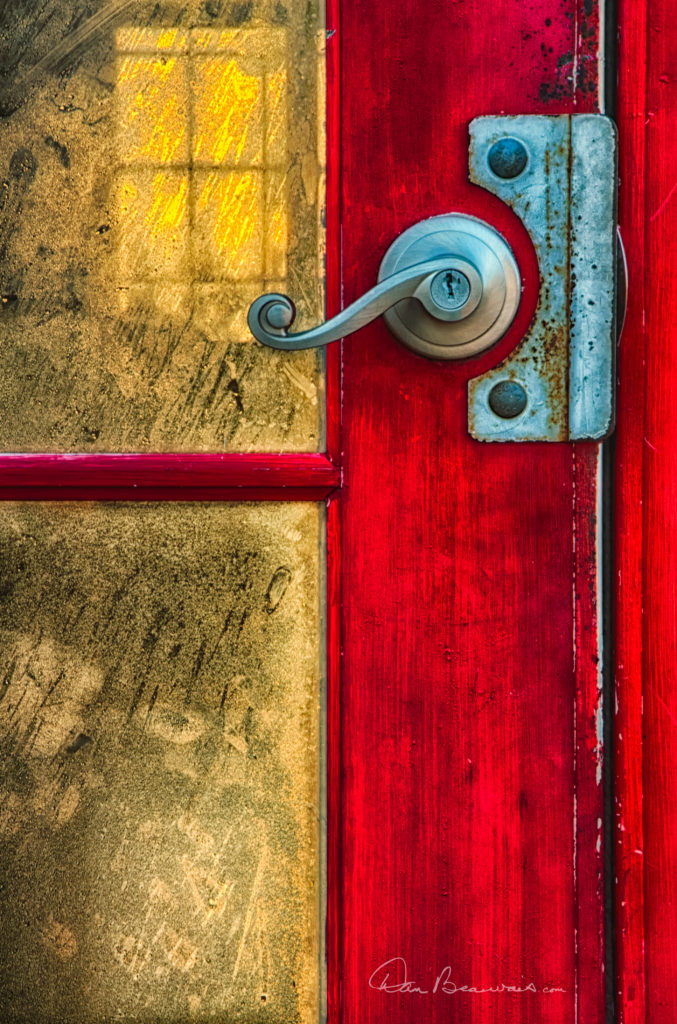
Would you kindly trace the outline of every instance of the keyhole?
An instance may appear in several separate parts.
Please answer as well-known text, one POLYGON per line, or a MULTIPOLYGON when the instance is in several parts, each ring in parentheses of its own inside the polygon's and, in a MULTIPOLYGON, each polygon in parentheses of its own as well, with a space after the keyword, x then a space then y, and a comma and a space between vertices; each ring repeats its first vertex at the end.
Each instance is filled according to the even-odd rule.
POLYGON ((446 274, 445 284, 446 284, 449 296, 452 301, 456 299, 454 287, 459 285, 456 279, 456 273, 452 271, 446 274))
POLYGON ((461 271, 454 269, 439 272, 434 278, 431 285, 431 296, 436 305, 447 311, 455 311, 461 309, 468 301, 471 291, 471 285, 469 279, 461 271))

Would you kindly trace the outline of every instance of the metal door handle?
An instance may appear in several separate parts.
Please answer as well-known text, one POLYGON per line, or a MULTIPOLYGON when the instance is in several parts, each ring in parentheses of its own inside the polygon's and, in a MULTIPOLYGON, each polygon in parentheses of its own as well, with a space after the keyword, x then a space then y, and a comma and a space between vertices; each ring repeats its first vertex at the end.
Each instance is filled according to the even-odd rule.
POLYGON ((458 268, 461 261, 443 257, 418 264, 385 278, 335 317, 313 329, 289 335, 288 328, 293 324, 296 312, 295 305, 289 297, 278 293, 265 294, 256 299, 249 309, 248 322, 251 332, 260 342, 279 349, 296 350, 323 346, 347 336, 367 325, 391 307, 406 298, 418 299, 433 315, 444 320, 458 319, 458 308, 464 308, 472 300, 470 292, 463 280, 472 271, 477 278, 476 271, 464 264, 464 271, 458 268), (445 309, 435 303, 434 295, 444 289, 446 279, 450 285, 445 289, 453 294, 454 286, 463 298, 456 309, 445 309))
MULTIPOLYGON (((617 272, 616 217, 616 133, 613 123, 603 114, 484 116, 470 122, 469 180, 499 198, 517 213, 532 241, 539 265, 540 287, 534 315, 521 340, 505 358, 468 381, 468 425, 471 436, 482 441, 554 441, 600 439, 608 435, 614 424, 617 272)), ((394 241, 381 262, 378 284, 333 320, 311 331, 288 334, 296 310, 287 296, 265 295, 256 300, 249 311, 249 326, 257 339, 276 348, 296 349, 327 344, 362 327, 381 314, 394 337, 415 352, 433 359, 458 360, 482 353, 501 339, 514 319, 520 301, 521 283, 514 256, 504 238, 486 222, 464 214, 446 214, 413 224, 394 241)))
POLYGON ((486 349, 500 338, 514 317, 520 297, 520 282, 517 266, 506 242, 492 227, 475 218, 458 213, 424 220, 403 233, 391 246, 381 264, 378 283, 355 302, 329 321, 310 330, 290 334, 289 329, 295 320, 295 305, 288 296, 276 293, 262 295, 253 302, 248 313, 249 329, 260 342, 277 349, 296 350, 322 346, 355 332, 383 314, 392 333, 407 346, 429 357, 443 359, 460 359, 486 349))

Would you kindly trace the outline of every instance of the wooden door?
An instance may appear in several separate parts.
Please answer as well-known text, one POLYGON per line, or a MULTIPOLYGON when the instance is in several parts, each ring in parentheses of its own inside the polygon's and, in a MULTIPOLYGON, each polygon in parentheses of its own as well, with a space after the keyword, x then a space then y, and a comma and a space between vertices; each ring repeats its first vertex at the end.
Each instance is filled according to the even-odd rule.
POLYGON ((603 458, 601 444, 486 444, 467 436, 466 382, 510 352, 529 324, 539 284, 534 255, 521 225, 503 204, 467 182, 468 124, 476 115, 600 111, 600 16, 595 4, 435 4, 342 4, 337 25, 340 108, 332 133, 340 158, 340 248, 333 257, 346 303, 374 283, 381 255, 399 232, 424 217, 457 210, 484 218, 507 237, 519 262, 525 292, 516 321, 503 342, 481 358, 453 365, 427 361, 398 346, 380 321, 343 343, 341 440, 343 483, 337 502, 341 550, 341 674, 330 736, 340 736, 340 801, 333 824, 340 841, 340 870, 329 878, 334 940, 330 971, 331 1014, 347 1021, 597 1022, 605 1019, 603 670, 601 582, 603 458))
MULTIPOLYGON (((137 660, 122 693, 119 658, 83 710, 72 707, 73 728, 43 748, 56 765, 36 780, 24 754, 9 748, 6 879, 9 932, 19 953, 4 952, 2 988, 6 1020, 89 1022, 117 1012, 125 1019, 305 1021, 325 1012, 321 888, 326 889, 326 1011, 331 1022, 601 1023, 610 997, 605 920, 605 704, 602 581, 606 464, 600 443, 480 444, 466 428, 466 381, 504 358, 528 328, 539 290, 538 264, 524 227, 505 205, 467 181, 468 124, 477 115, 581 113, 607 109, 600 69, 610 57, 596 2, 498 3, 330 2, 324 24, 300 4, 210 3, 69 7, 67 33, 56 29, 56 5, 11 21, 19 48, 6 93, 8 224, 29 236, 34 222, 50 241, 25 242, 23 264, 10 244, 5 310, 15 321, 4 393, 16 416, 0 464, 13 587, 6 599, 13 630, 35 620, 85 646, 109 614, 89 616, 89 638, 77 632, 67 595, 78 590, 78 549, 96 579, 141 576, 114 643, 130 642, 137 660), (381 256, 399 232, 425 217, 455 211, 482 217, 506 237, 517 259, 524 288, 517 318, 506 337, 484 357, 453 365, 424 359, 402 348, 379 321, 328 352, 324 367, 313 356, 225 350, 221 322, 238 332, 247 302, 271 283, 305 299, 307 324, 322 314, 316 251, 323 243, 323 176, 322 95, 317 39, 326 43, 326 295, 330 315, 374 284, 381 256), (93 768, 85 785, 65 762, 98 748, 95 723, 108 714, 116 806, 134 833, 109 844, 114 862, 83 858, 81 843, 106 845, 108 770, 93 768), (108 313, 88 291, 88 332, 76 323, 92 261, 100 290, 111 284, 94 249, 122 224, 117 295, 127 303, 107 333, 108 313), (70 117, 81 119, 106 161, 111 95, 127 141, 116 186, 101 188, 101 167, 84 169, 70 117), (289 97, 279 166, 274 131, 258 150, 245 130, 234 150, 223 132, 235 96, 275 126, 276 97, 289 97), (274 239, 282 238, 276 187, 292 180, 286 247, 238 249, 244 207, 224 198, 244 195, 274 239), (225 870, 220 844, 229 827, 219 771, 242 794, 234 810, 245 836, 238 863, 225 870), (86 195, 91 218, 81 252, 58 249, 73 208, 86 195), (251 646, 237 668, 247 628, 280 659, 285 702, 275 707, 275 674, 251 646), (173 693, 172 657, 179 658, 183 725, 169 696, 165 719, 153 717, 162 678, 173 693), (172 634, 179 607, 157 608, 153 580, 170 587, 182 593, 182 637, 172 634), (145 728, 154 722, 154 741, 185 751, 144 762, 145 728), (162 94, 187 116, 180 136, 167 129, 162 94), (258 824, 273 822, 269 847, 241 823, 247 807, 258 824), (164 845, 168 859, 155 874, 130 871, 164 845), (181 775, 171 815, 152 795, 181 775), (103 910, 90 876, 112 872, 103 910), (287 720, 296 723, 295 746, 275 747, 287 720), (25 568, 42 578, 39 601, 21 581, 25 568), (171 234, 161 254, 146 242, 163 224, 171 234), (41 149, 55 164, 39 192, 41 149), (42 550, 41 561, 17 551, 17 538, 42 550), (226 897, 239 871, 243 890, 231 907, 226 897), (304 761, 304 750, 321 748, 326 723, 326 756, 304 761), (120 365, 111 370, 106 346, 114 336, 120 365), (247 764, 225 768, 224 744, 247 764), (41 894, 37 911, 26 914, 31 884, 41 894), (279 63, 262 71, 255 62, 279 50, 279 63), (153 807, 149 816, 135 805, 134 786, 153 807), (111 38, 117 50, 118 78, 109 71, 111 38), (300 649, 305 691, 294 690, 300 649), (326 571, 310 550, 326 544, 326 571), (133 75, 157 77, 139 93, 133 75), (216 130, 200 124, 214 103, 216 130), (44 287, 43 267, 64 284, 44 287), (318 666, 326 650, 326 695, 318 666), (73 885, 77 900, 53 895, 73 885), (70 844, 62 827, 79 822, 70 844)), ((97 582, 85 588, 82 606, 96 605, 97 582)))

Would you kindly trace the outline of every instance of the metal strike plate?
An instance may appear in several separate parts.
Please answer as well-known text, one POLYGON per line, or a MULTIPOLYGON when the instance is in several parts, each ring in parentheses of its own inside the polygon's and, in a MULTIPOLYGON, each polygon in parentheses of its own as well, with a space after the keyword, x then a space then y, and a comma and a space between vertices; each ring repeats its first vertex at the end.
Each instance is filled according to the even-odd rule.
POLYGON ((614 123, 604 116, 583 114, 556 116, 483 116, 470 124, 469 179, 498 196, 521 218, 535 247, 540 269, 540 291, 535 315, 523 340, 501 364, 468 382, 468 423, 470 435, 481 441, 561 441, 605 438, 613 429, 615 398, 616 185, 617 143, 614 123), (496 145, 505 139, 517 140, 523 148, 512 146, 527 159, 496 163, 496 145), (502 392, 527 398, 512 404, 495 401, 502 392))

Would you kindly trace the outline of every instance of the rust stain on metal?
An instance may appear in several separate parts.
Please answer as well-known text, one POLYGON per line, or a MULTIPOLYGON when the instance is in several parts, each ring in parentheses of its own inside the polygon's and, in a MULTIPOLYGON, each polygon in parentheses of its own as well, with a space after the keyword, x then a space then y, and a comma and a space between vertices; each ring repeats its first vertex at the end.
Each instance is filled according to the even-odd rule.
MULTIPOLYGON (((493 424, 484 413, 485 398, 472 399, 483 388, 482 394, 497 380, 519 380, 525 387, 529 402, 519 425, 508 424, 505 436, 515 440, 530 439, 566 440, 568 433, 569 398, 568 391, 568 371, 569 251, 568 247, 570 119, 565 116, 557 118, 502 117, 477 119, 471 128, 470 179, 496 194, 513 209, 523 221, 533 241, 541 270, 539 298, 532 322, 519 345, 501 364, 469 384, 469 424, 472 435, 485 439, 493 424), (496 139, 513 133, 524 142, 530 155, 528 169, 514 180, 498 179, 490 173, 485 154, 496 139)), ((495 436, 500 438, 502 425, 498 422, 495 436)))

